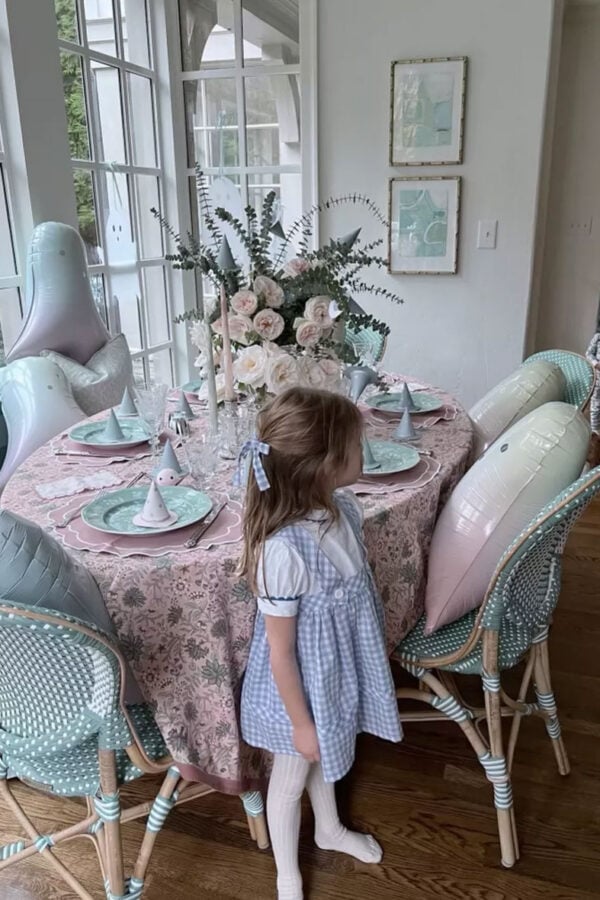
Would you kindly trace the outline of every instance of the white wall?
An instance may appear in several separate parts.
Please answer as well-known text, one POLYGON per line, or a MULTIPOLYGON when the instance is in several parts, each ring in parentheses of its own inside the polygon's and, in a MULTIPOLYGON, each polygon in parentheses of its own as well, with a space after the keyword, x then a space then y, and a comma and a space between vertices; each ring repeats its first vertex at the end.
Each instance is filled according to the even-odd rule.
POLYGON ((594 331, 600 290, 600 125, 598 92, 600 88, 600 6, 567 6, 564 23, 550 186, 549 211, 535 345, 538 350, 557 346, 583 353, 594 331), (580 227, 592 220, 591 234, 580 227))
MULTIPOLYGON (((404 306, 396 308, 383 301, 365 300, 367 310, 387 320, 392 329, 386 359, 390 368, 413 374, 449 389, 468 406, 521 362, 523 354, 533 260, 536 211, 554 5, 551 0, 338 0, 320 0, 318 25, 320 198, 348 191, 364 192, 387 211, 387 185, 390 175, 462 174, 463 186, 458 276, 374 276, 405 298, 404 306), (458 167, 392 168, 388 166, 389 70, 392 59, 468 55, 469 59, 464 164, 458 167), (497 250, 476 250, 477 220, 499 219, 497 250)), ((344 233, 367 220, 364 211, 345 208, 323 218, 321 238, 344 233)), ((362 233, 380 234, 374 227, 362 233)))

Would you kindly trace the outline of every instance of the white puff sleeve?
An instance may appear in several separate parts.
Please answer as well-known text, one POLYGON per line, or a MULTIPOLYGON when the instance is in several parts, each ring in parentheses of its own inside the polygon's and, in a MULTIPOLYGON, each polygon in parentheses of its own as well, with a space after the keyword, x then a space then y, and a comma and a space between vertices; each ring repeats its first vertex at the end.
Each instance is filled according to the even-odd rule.
POLYGON ((264 551, 259 561, 257 573, 257 581, 259 592, 257 603, 259 611, 264 615, 291 617, 297 615, 299 601, 302 595, 307 592, 310 583, 309 574, 304 561, 294 548, 281 539, 273 538, 266 541, 264 551))

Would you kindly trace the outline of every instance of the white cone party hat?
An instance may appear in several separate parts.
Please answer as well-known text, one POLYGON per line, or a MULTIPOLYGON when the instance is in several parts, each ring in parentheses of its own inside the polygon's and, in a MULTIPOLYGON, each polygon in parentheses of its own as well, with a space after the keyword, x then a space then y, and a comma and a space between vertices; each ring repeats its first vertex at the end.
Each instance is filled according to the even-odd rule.
POLYGON ((416 441, 420 437, 414 427, 412 421, 410 411, 405 409, 399 424, 394 433, 394 437, 399 440, 406 441, 416 441))
POLYGON ((137 416, 138 413, 129 388, 126 385, 120 405, 117 410, 118 414, 125 417, 128 416, 137 416))
POLYGON ((168 438, 165 443, 160 462, 156 471, 161 471, 167 469, 173 470, 179 474, 182 474, 182 469, 172 445, 171 441, 168 438))
POLYGON ((101 434, 101 438, 108 443, 113 443, 125 441, 125 436, 117 418, 113 410, 111 410, 104 429, 101 434))
POLYGON ((174 523, 177 519, 177 514, 169 511, 166 505, 161 493, 154 480, 152 480, 142 511, 134 516, 133 520, 133 524, 144 527, 164 528, 174 523))
POLYGON ((177 411, 178 412, 184 415, 186 419, 190 420, 196 417, 191 407, 184 391, 185 390, 181 390, 178 404, 177 411))

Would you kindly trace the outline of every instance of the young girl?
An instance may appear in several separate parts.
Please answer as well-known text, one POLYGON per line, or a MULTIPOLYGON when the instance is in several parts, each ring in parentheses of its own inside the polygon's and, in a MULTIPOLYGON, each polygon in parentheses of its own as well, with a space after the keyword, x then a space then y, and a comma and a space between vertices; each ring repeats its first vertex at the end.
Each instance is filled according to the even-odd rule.
POLYGON ((242 569, 258 597, 258 613, 242 695, 242 735, 248 744, 273 752, 274 760, 267 801, 267 815, 276 865, 278 900, 303 900, 298 858, 301 795, 306 786, 315 815, 315 843, 321 848, 342 851, 362 861, 379 863, 383 852, 372 836, 348 831, 339 821, 333 785, 353 766, 356 735, 365 731, 396 742, 402 737, 392 679, 383 637, 383 613, 361 539, 362 523, 361 508, 351 493, 337 490, 358 480, 362 466, 362 418, 356 406, 338 394, 293 387, 274 400, 258 417, 258 438, 246 444, 241 455, 250 455, 252 464, 246 499, 242 569))

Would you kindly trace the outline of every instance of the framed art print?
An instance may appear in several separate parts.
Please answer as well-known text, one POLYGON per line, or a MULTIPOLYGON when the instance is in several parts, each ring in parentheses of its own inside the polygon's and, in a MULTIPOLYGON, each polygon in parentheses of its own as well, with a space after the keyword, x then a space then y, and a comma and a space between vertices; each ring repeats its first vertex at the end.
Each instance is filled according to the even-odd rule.
POLYGON ((446 165, 462 163, 463 151, 463 130, 467 61, 465 57, 435 59, 403 60, 392 62, 391 71, 390 165, 446 165))
POLYGON ((389 272, 395 274, 456 274, 457 268, 460 192, 461 180, 459 176, 449 177, 398 177, 389 179, 389 272))

